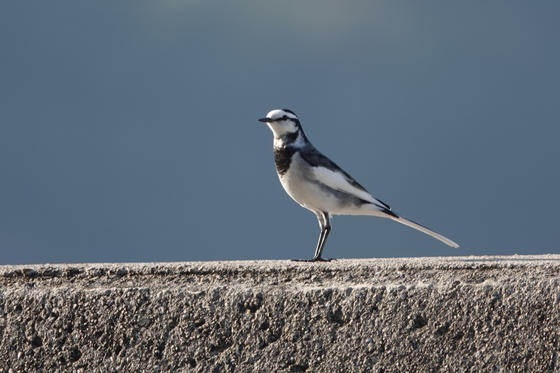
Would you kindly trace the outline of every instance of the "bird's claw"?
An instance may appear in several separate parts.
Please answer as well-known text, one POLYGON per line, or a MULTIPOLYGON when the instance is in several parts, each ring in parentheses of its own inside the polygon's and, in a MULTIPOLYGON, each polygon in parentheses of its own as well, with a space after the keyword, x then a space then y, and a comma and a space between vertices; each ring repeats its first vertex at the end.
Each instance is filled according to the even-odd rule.
POLYGON ((327 258, 317 257, 319 258, 305 259, 293 259, 290 261, 299 262, 325 262, 336 261, 336 259, 334 258, 327 258))

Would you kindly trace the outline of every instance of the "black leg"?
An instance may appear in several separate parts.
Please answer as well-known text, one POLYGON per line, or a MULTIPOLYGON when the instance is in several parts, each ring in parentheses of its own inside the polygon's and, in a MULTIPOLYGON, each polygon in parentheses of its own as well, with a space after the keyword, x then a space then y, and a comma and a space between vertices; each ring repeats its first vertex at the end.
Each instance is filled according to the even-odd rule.
POLYGON ((321 226, 321 231, 313 259, 316 260, 321 260, 322 258, 321 256, 327 239, 331 229, 331 226, 327 219, 327 225, 322 227, 321 226))
POLYGON ((293 260, 296 261, 314 262, 317 261, 330 261, 334 259, 328 259, 322 258, 322 252, 328 236, 331 230, 330 217, 328 213, 324 212, 317 212, 316 214, 318 219, 321 231, 313 259, 293 260))

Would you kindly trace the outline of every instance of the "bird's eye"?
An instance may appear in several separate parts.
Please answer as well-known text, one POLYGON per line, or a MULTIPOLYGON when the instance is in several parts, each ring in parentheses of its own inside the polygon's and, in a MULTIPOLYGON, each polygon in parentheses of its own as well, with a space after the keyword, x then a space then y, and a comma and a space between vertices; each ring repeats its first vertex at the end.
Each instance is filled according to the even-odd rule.
POLYGON ((285 114, 282 118, 282 120, 287 120, 288 118, 287 114, 286 116, 285 114))

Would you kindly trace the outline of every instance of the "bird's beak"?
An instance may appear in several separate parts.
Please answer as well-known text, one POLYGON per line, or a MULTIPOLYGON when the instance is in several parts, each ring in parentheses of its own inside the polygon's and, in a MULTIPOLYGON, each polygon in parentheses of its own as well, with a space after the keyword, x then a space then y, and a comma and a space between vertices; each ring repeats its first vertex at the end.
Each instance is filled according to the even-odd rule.
POLYGON ((260 122, 266 123, 271 122, 271 119, 269 118, 261 118, 257 120, 260 122))

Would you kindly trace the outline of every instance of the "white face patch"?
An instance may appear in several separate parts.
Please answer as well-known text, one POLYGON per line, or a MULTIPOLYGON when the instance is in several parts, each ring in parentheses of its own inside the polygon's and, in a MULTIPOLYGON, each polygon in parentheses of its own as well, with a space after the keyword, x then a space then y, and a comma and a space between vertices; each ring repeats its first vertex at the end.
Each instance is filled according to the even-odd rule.
POLYGON ((267 124, 274 134, 274 138, 279 138, 287 134, 294 133, 298 131, 298 127, 295 122, 298 120, 297 116, 291 113, 281 109, 277 109, 269 112, 266 117, 271 119, 271 122, 266 122, 267 124))
POLYGON ((267 124, 274 134, 275 138, 279 138, 287 133, 293 133, 298 131, 297 127, 296 127, 295 123, 289 120, 284 121, 272 122, 267 123, 267 124))

